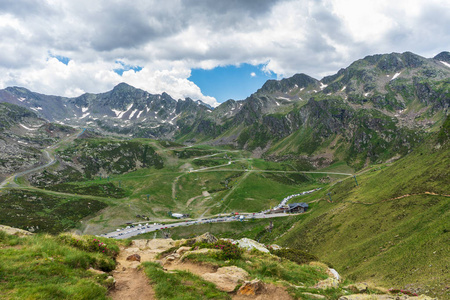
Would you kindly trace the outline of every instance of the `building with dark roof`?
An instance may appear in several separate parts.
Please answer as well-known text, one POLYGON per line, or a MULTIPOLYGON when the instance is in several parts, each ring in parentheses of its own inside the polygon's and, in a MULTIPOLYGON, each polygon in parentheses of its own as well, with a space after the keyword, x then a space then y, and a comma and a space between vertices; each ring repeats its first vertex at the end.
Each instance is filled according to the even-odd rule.
POLYGON ((292 204, 288 204, 288 212, 295 213, 302 213, 306 211, 308 209, 309 205, 306 203, 290 203, 292 204))

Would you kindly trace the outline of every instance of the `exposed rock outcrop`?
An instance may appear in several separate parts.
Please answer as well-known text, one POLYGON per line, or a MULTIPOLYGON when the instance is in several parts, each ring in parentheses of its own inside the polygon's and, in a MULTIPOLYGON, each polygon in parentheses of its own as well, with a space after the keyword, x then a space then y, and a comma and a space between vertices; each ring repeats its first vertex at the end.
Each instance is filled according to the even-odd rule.
POLYGON ((254 296, 259 293, 264 291, 264 285, 259 279, 255 279, 251 281, 245 281, 242 286, 241 286, 237 292, 238 295, 254 296))
POLYGON ((326 279, 318 282, 313 288, 320 289, 336 288, 339 286, 339 282, 337 279, 330 277, 326 279))
POLYGON ((202 278, 215 284, 219 290, 227 292, 231 292, 235 290, 236 286, 247 279, 249 275, 246 271, 238 267, 234 266, 230 266, 228 267, 224 267, 220 268, 214 273, 206 273, 201 276, 202 278))
POLYGON ((214 236, 208 232, 207 232, 202 235, 195 238, 194 237, 195 242, 210 243, 214 243, 218 241, 218 239, 214 236))
POLYGON ((0 231, 4 231, 8 234, 21 236, 30 235, 34 234, 28 231, 4 225, 0 225, 0 231))
POLYGON ((255 241, 251 239, 245 238, 241 238, 243 239, 238 240, 238 246, 249 251, 255 249, 262 252, 267 253, 271 252, 262 244, 255 241))
POLYGON ((133 254, 129 256, 125 259, 128 261, 136 261, 140 262, 141 260, 141 258, 139 254, 133 254))

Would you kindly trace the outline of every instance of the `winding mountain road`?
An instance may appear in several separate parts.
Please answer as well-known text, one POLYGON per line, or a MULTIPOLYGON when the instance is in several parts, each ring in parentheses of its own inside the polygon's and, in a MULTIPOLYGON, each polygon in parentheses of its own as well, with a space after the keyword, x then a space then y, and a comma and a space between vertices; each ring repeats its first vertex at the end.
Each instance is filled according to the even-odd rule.
POLYGON ((71 141, 79 137, 83 133, 85 129, 81 130, 83 131, 79 131, 74 134, 68 136, 57 143, 51 146, 47 147, 47 149, 41 150, 44 154, 47 161, 48 162, 43 165, 35 167, 13 174, 0 183, 0 189, 12 187, 19 187, 15 180, 19 177, 44 169, 52 165, 58 161, 53 154, 54 149, 58 146, 65 142, 71 141))

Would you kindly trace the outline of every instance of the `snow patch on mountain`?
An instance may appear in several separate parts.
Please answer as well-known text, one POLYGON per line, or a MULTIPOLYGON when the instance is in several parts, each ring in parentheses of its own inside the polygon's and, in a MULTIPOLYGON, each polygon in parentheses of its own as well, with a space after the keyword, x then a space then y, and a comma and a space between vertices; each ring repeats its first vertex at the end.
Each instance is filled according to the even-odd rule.
POLYGON ((136 109, 132 111, 131 114, 130 114, 128 119, 130 119, 131 121, 132 118, 138 110, 139 109, 136 109))
POLYGON ((450 64, 444 61, 440 61, 441 63, 450 68, 450 64))
POLYGON ((391 81, 397 78, 401 73, 402 72, 397 72, 399 73, 395 73, 391 80, 391 81))
POLYGON ((284 97, 278 96, 277 99, 281 99, 289 101, 291 101, 291 99, 284 97))
POLYGON ((120 118, 132 108, 133 104, 131 104, 125 109, 127 110, 123 111, 112 109, 112 110, 116 115, 116 117, 120 119, 120 118))
POLYGON ((39 129, 37 128, 30 128, 20 123, 19 124, 20 126, 27 130, 32 131, 39 129))

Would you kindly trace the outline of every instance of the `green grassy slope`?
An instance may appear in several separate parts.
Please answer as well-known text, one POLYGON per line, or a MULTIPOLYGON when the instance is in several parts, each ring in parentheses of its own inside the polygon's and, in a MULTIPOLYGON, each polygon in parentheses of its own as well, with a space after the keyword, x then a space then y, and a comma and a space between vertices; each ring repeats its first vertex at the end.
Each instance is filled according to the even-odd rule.
POLYGON ((108 277, 108 273, 99 274, 89 271, 89 267, 108 272, 112 271, 116 265, 114 258, 118 255, 120 242, 89 236, 77 237, 69 235, 52 236, 46 235, 38 235, 22 237, 7 234, 0 230, 0 299, 107 299, 106 294, 109 288, 113 287, 113 279, 108 277))
POLYGON ((59 233, 79 226, 79 222, 84 218, 95 214, 108 205, 104 202, 89 198, 74 196, 67 196, 55 195, 31 190, 11 189, 0 192, 0 224, 7 225, 35 232, 59 233))
POLYGON ((448 117, 437 136, 439 141, 433 138, 410 154, 388 167, 375 167, 370 171, 357 176, 359 187, 353 179, 345 180, 322 192, 322 200, 328 199, 327 193, 331 193, 333 203, 321 201, 311 213, 291 231, 277 241, 282 244, 311 251, 324 260, 329 262, 351 279, 372 281, 385 285, 405 286, 445 298, 450 296, 446 287, 450 284, 448 275, 450 263, 450 149, 448 139, 448 117))

